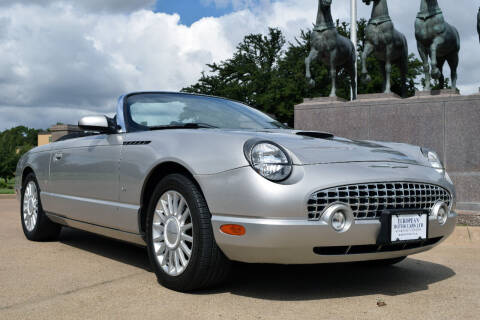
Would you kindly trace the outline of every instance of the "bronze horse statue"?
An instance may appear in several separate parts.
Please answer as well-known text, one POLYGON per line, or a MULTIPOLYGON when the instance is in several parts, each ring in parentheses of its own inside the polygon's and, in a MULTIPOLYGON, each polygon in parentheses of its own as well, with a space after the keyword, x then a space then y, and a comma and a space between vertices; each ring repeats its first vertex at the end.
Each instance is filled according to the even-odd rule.
POLYGON ((477 31, 479 35, 479 41, 480 39, 480 8, 479 11, 477 15, 477 31))
POLYGON ((455 89, 457 80, 457 70, 459 61, 460 41, 459 33, 456 28, 445 22, 443 14, 438 4, 437 0, 421 0, 420 12, 417 15, 415 23, 415 33, 419 54, 423 62, 426 83, 425 90, 430 90, 430 81, 432 77, 438 80, 441 87, 444 87, 443 67, 446 60, 451 70, 452 87, 455 89), (431 77, 430 76, 429 57, 431 61, 431 77))
POLYGON ((356 57, 355 48, 352 42, 347 38, 339 34, 332 19, 331 10, 331 6, 332 0, 319 0, 319 4, 316 24, 311 35, 311 50, 309 56, 305 59, 306 69, 306 77, 310 84, 315 87, 315 81, 312 79, 310 67, 312 62, 318 59, 328 66, 332 83, 330 97, 336 97, 336 81, 337 69, 343 67, 350 77, 352 92, 352 100, 356 99, 356 86, 355 67, 356 57))
POLYGON ((365 43, 362 58, 362 76, 368 82, 372 78, 368 75, 367 64, 367 58, 373 53, 380 62, 384 80, 383 89, 385 93, 391 93, 391 77, 392 65, 395 64, 400 68, 402 81, 401 95, 406 96, 406 76, 408 72, 408 44, 405 36, 394 28, 394 25, 389 15, 387 0, 362 0, 365 4, 370 5, 373 1, 373 6, 371 18, 366 28, 365 43))

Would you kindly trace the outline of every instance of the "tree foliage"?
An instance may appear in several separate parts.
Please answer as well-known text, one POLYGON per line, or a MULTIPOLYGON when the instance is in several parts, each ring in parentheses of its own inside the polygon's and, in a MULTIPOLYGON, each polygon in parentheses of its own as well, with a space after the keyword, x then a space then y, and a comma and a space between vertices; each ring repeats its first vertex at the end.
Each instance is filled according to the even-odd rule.
POLYGON ((37 138, 39 130, 27 128, 23 126, 19 126, 14 128, 0 132, 0 178, 7 180, 10 178, 14 177, 16 166, 21 156, 37 144, 37 138))
MULTIPOLYGON (((331 88, 327 67, 318 62, 312 65, 312 76, 316 82, 315 88, 310 87, 305 78, 305 59, 308 55, 311 47, 310 40, 311 30, 302 30, 297 38, 291 43, 287 43, 280 29, 270 28, 267 35, 257 34, 250 34, 238 45, 232 58, 216 63, 208 64, 209 71, 203 73, 197 83, 182 90, 186 92, 220 96, 244 102, 260 110, 276 117, 279 121, 293 124, 294 105, 302 102, 304 98, 323 96, 328 96, 331 88)), ((368 83, 359 82, 358 93, 375 93, 383 91, 383 80, 379 63, 373 55, 366 61, 372 80, 368 83)), ((407 89, 408 95, 413 95, 418 84, 417 80, 422 70, 422 63, 411 54, 409 58, 409 69, 407 79, 407 89)), ((337 81, 337 96, 348 99, 350 95, 350 84, 348 76, 343 70, 339 70, 337 81)), ((359 52, 363 51, 367 21, 363 19, 358 22, 358 44, 359 52)), ((392 73, 392 90, 400 95, 401 89, 400 70, 394 66, 392 73)), ((346 37, 350 36, 348 23, 337 21, 337 30, 346 37)), ((358 60, 358 69, 360 75, 360 60, 358 60)))

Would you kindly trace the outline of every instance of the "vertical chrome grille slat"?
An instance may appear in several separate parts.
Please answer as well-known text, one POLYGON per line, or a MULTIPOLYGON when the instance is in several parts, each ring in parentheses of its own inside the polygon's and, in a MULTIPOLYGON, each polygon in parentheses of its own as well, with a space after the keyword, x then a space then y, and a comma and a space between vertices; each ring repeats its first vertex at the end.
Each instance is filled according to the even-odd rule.
POLYGON ((384 210, 407 209, 415 209, 430 210, 439 201, 445 201, 450 207, 452 199, 450 193, 445 189, 436 185, 422 183, 402 182, 385 182, 381 183, 356 184, 334 187, 317 191, 311 195, 307 203, 308 215, 308 219, 312 221, 319 220, 323 212, 330 204, 338 202, 346 203, 351 207, 355 217, 357 220, 368 219, 378 219, 384 210))

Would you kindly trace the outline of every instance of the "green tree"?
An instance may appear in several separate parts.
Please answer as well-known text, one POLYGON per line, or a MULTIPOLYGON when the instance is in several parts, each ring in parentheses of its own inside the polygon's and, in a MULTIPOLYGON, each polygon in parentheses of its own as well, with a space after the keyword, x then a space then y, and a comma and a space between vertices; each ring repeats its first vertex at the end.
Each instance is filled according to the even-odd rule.
POLYGON ((21 156, 32 148, 37 144, 37 138, 39 130, 27 128, 23 126, 19 126, 0 133, 0 178, 7 180, 14 177, 16 166, 21 156))
MULTIPOLYGON (((294 105, 302 102, 304 98, 323 96, 328 96, 331 88, 328 71, 326 67, 320 63, 313 63, 312 68, 312 75, 317 85, 313 88, 309 86, 305 78, 305 59, 310 51, 310 30, 302 30, 299 36, 291 43, 286 44, 284 37, 279 29, 270 28, 267 35, 253 34, 246 36, 242 42, 238 45, 232 58, 218 63, 208 64, 209 72, 202 75, 196 84, 182 90, 186 92, 220 96, 244 102, 262 111, 274 116, 280 121, 293 125, 294 105)), ((367 62, 372 81, 364 83, 359 80, 358 93, 364 93, 382 92, 383 82, 379 63, 374 56, 370 56, 367 62)), ((421 63, 412 53, 409 58, 409 71, 407 77, 407 89, 408 95, 414 95, 417 77, 421 74, 421 63)), ((350 85, 349 78, 343 70, 339 70, 337 81, 337 96, 348 99, 350 95, 350 85)), ((363 48, 367 21, 363 19, 358 22, 358 41, 359 53, 363 48)), ((394 66, 392 73, 392 90, 400 94, 400 70, 394 66)), ((349 24, 337 20, 337 29, 342 35, 349 37, 349 24)), ((358 66, 360 72, 360 59, 358 66)))
POLYGON ((237 46, 236 51, 231 59, 217 63, 208 64, 209 73, 203 73, 198 83, 182 90, 187 92, 221 96, 247 103, 268 113, 275 114, 283 114, 280 108, 275 104, 278 100, 274 98, 276 89, 274 85, 275 80, 278 76, 278 66, 279 60, 282 56, 282 49, 285 43, 285 40, 280 30, 270 28, 267 37, 260 34, 253 34, 246 36, 242 42, 237 46))

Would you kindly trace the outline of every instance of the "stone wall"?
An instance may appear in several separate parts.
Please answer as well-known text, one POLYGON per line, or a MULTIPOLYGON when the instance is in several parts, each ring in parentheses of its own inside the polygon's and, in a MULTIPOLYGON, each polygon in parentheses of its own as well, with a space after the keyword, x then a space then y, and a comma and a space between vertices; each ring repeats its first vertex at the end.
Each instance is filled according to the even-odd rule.
POLYGON ((420 93, 416 96, 408 99, 402 99, 394 95, 360 95, 358 100, 351 102, 328 98, 306 99, 302 104, 295 106, 295 129, 312 130, 329 132, 339 136, 355 139, 362 139, 401 142, 427 147, 438 152, 455 184, 457 189, 457 208, 465 210, 480 210, 480 94, 468 96, 463 96, 451 91, 420 93))

